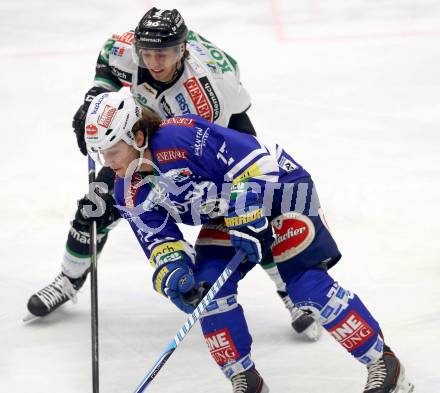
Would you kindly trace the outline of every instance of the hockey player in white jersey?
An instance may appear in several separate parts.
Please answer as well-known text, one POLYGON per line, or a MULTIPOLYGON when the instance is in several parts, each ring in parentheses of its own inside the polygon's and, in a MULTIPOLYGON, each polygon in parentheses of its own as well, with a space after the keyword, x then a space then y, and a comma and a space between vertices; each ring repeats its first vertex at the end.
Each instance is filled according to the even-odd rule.
MULTIPOLYGON (((84 120, 91 100, 100 93, 119 90, 124 87, 128 87, 139 104, 156 112, 164 119, 177 115, 196 114, 211 122, 246 133, 255 135, 255 130, 246 112, 251 104, 249 94, 240 81, 238 64, 233 58, 199 34, 188 30, 182 17, 177 10, 160 10, 152 7, 143 17, 135 30, 115 35, 106 41, 98 57, 93 87, 86 93, 84 102, 74 116, 73 125, 81 152, 86 155, 84 120)), ((45 316, 70 299, 76 301, 76 294, 85 281, 90 263, 89 252, 89 228, 87 223, 82 223, 77 212, 69 230, 61 272, 51 284, 30 297, 27 308, 34 316, 45 316)), ((277 291, 290 313, 294 330, 313 340, 319 339, 321 330, 307 310, 301 310, 294 306, 288 295, 275 264, 262 262, 262 266, 276 284, 277 291)), ((115 226, 120 217, 117 210, 112 210, 105 219, 98 222, 98 252, 102 251, 110 230, 115 226)), ((98 174, 97 180, 108 184, 109 192, 102 197, 112 203, 114 172, 105 166, 98 174)))

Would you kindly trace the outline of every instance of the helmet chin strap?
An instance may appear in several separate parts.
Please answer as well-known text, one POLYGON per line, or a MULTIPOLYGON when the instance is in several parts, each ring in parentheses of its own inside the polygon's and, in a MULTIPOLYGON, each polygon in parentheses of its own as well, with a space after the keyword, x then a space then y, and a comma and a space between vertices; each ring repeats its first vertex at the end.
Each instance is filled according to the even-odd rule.
POLYGON ((143 146, 139 148, 134 140, 133 146, 139 153, 138 163, 137 163, 136 167, 136 171, 139 171, 141 166, 142 166, 144 158, 144 154, 148 146, 148 142, 147 138, 143 146))

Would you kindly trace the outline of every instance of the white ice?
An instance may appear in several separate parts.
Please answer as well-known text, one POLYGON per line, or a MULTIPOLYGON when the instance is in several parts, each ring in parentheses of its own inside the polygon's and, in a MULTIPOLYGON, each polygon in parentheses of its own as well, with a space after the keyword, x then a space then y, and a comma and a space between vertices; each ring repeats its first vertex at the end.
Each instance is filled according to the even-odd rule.
MULTIPOLYGON (((100 46, 110 34, 131 29, 150 6, 179 9, 190 27, 212 40, 239 60, 243 82, 254 98, 250 114, 260 136, 267 141, 279 141, 313 174, 329 222, 344 259, 330 272, 343 286, 357 292, 381 324, 389 345, 398 353, 418 393, 440 392, 440 213, 440 6, 437 0, 298 0, 186 1, 44 0, 0 1, 1 144, 0 265, 0 393, 91 392, 90 305, 89 285, 82 288, 77 305, 69 303, 45 319, 26 325, 21 322, 28 297, 58 274, 69 222, 77 199, 87 191, 87 160, 78 152, 70 121, 93 77, 95 60, 100 46)), ((132 391, 186 318, 167 301, 152 291, 150 269, 126 222, 112 232, 99 264, 100 360, 101 393, 118 393, 132 391)), ((313 344, 296 339, 290 331, 288 314, 275 294, 273 285, 260 268, 256 268, 241 282, 240 295, 254 339, 253 359, 273 392, 361 393, 367 376, 364 367, 355 361, 328 335, 313 344)), ((197 325, 147 390, 154 392, 231 392, 231 387, 210 358, 197 325)), ((196 230, 187 229, 188 238, 194 239, 196 230)))

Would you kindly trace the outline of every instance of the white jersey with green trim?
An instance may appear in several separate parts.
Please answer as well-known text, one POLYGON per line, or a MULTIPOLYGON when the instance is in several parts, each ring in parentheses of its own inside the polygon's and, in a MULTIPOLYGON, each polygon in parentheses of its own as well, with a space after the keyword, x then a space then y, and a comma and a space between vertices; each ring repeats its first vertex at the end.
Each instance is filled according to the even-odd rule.
POLYGON ((129 87, 136 101, 142 106, 153 110, 164 118, 193 113, 222 126, 227 126, 231 115, 246 111, 251 105, 249 94, 240 82, 238 65, 234 59, 207 40, 195 33, 189 31, 187 49, 190 55, 184 60, 183 70, 174 82, 166 84, 155 83, 146 70, 139 67, 135 63, 132 56, 133 46, 133 32, 128 32, 121 35, 115 35, 107 41, 101 51, 96 68, 95 84, 113 90, 117 90, 124 86, 129 87))

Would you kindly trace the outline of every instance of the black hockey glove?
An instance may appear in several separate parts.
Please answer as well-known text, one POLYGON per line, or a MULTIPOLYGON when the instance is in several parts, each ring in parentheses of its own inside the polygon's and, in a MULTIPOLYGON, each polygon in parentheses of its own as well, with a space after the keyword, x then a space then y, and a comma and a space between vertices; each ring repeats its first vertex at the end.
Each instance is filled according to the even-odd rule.
POLYGON ((115 200, 110 194, 106 193, 96 192, 94 200, 90 200, 87 195, 78 201, 78 209, 75 215, 75 220, 82 226, 84 226, 84 230, 88 231, 91 221, 96 221, 98 231, 106 228, 121 217, 119 212, 115 205, 115 200))
POLYGON ((208 282, 200 282, 198 286, 190 291, 184 294, 183 294, 181 298, 183 303, 186 304, 191 311, 189 312, 193 312, 200 302, 205 296, 208 292, 210 290, 211 286, 208 282))
POLYGON ((92 100, 98 95, 105 92, 108 92, 109 90, 102 87, 98 87, 94 86, 85 94, 84 102, 79 108, 76 112, 73 118, 72 126, 76 135, 78 147, 83 155, 87 155, 87 150, 85 141, 84 136, 85 130, 85 121, 88 109, 92 100))

